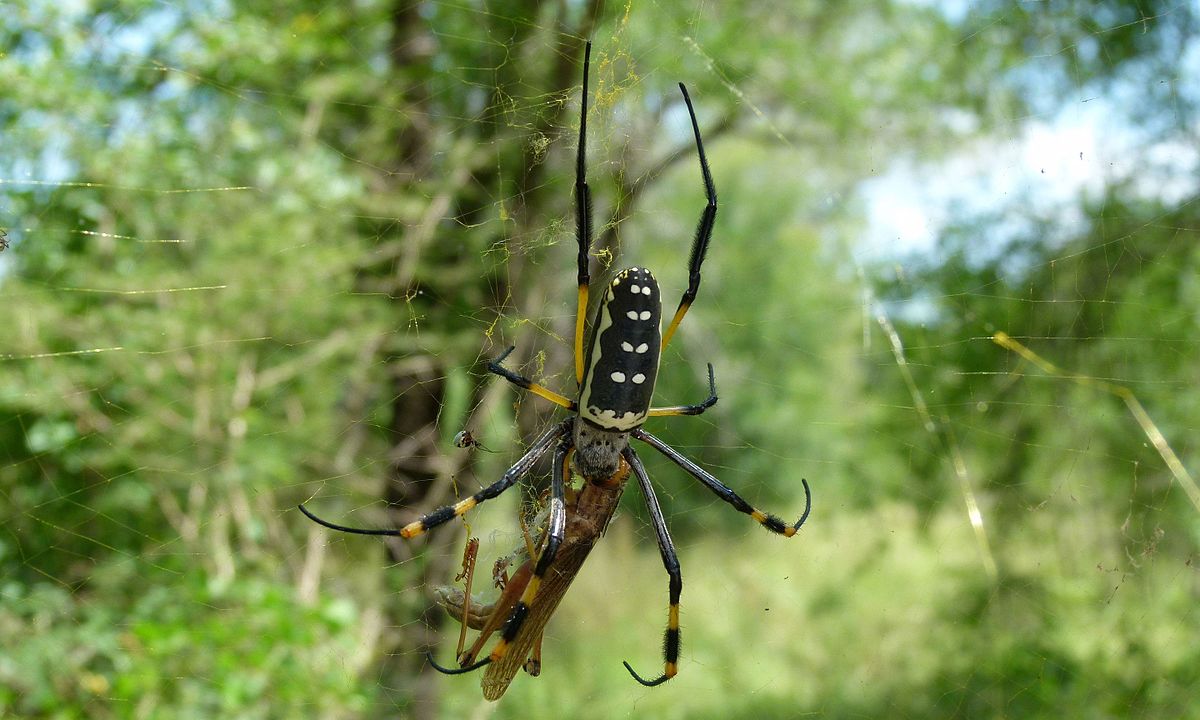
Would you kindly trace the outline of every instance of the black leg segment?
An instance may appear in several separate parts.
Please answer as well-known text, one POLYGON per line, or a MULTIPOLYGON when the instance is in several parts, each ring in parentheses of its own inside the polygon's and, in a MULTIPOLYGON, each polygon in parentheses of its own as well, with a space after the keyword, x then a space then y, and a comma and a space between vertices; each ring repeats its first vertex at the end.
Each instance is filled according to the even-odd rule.
POLYGON ((713 367, 711 363, 707 365, 709 384, 709 397, 701 403, 696 405, 676 406, 661 408, 651 408, 648 413, 649 417, 681 416, 688 416, 699 415, 715 405, 718 399, 715 386, 715 380, 713 367))
POLYGON ((624 455, 637 478, 650 513, 651 521, 656 533, 663 564, 669 576, 669 612, 667 629, 664 634, 663 650, 664 656, 664 673, 653 680, 646 680, 636 673, 627 661, 623 664, 637 682, 648 687, 659 685, 677 674, 678 660, 681 643, 679 620, 679 604, 682 587, 680 564, 659 503, 643 464, 632 448, 626 448, 624 455))
POLYGON ((703 146, 699 126, 690 97, 684 84, 680 82, 679 86, 684 98, 689 114, 695 138, 707 203, 701 215, 689 259, 689 283, 673 318, 662 338, 662 349, 666 347, 697 294, 701 279, 700 269, 705 258, 712 235, 717 209, 717 195, 703 146))
POLYGON ((498 496, 530 471, 539 459, 564 437, 568 437, 574 420, 569 419, 553 426, 539 437, 525 454, 494 483, 455 504, 440 507, 398 530, 360 529, 333 524, 314 515, 301 504, 299 508, 303 514, 319 524, 334 530, 355 534, 412 538, 465 513, 480 503, 498 496))
POLYGON ((789 525, 779 517, 759 511, 702 468, 670 446, 638 427, 629 434, 650 445, 686 471, 708 488, 721 499, 739 511, 749 515, 770 531, 789 537, 794 536, 807 519, 811 510, 811 492, 806 479, 801 479, 805 493, 806 505, 803 514, 794 524, 789 525))

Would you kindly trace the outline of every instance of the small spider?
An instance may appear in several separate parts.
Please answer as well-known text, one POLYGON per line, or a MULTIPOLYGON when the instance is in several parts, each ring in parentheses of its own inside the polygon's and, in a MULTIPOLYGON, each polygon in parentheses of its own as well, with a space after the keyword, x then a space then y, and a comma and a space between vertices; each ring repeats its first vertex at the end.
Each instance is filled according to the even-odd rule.
POLYGON ((453 440, 453 446, 464 449, 471 448, 476 448, 485 452, 495 452, 482 445, 474 435, 470 431, 464 429, 456 434, 453 440))

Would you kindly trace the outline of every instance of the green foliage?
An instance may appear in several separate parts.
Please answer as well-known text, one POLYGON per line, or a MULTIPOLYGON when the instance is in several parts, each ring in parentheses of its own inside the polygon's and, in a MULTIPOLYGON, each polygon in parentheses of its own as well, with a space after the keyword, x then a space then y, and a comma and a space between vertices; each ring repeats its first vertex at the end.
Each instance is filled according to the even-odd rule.
POLYGON ((96 587, 72 590, 44 580, 30 585, 11 583, 3 588, 5 602, 0 611, 0 633, 7 649, 0 663, 0 710, 9 717, 112 718, 146 715, 186 718, 237 717, 279 717, 301 714, 339 714, 366 707, 370 692, 346 666, 346 657, 354 653, 361 621, 354 603, 333 597, 310 609, 296 602, 293 588, 257 578, 235 583, 228 592, 213 593, 202 574, 192 570, 169 572, 123 562, 96 570, 96 587))
MULTIPOLYGON (((1098 532, 1085 542, 1066 538, 1061 527, 1029 521, 1027 534, 1005 543, 1004 554, 1020 567, 993 583, 982 570, 968 528, 953 507, 925 519, 906 505, 881 503, 866 513, 844 512, 822 520, 827 532, 807 534, 803 558, 779 550, 777 539, 756 531, 703 539, 681 554, 685 580, 682 611, 686 666, 678 677, 654 692, 630 686, 619 661, 627 658, 636 668, 654 667, 666 588, 640 581, 661 576, 657 557, 633 549, 651 538, 634 523, 619 520, 549 627, 542 678, 519 677, 495 712, 499 718, 554 718, 567 705, 581 719, 614 717, 634 707, 649 717, 789 718, 814 712, 836 717, 1048 717, 1072 715, 1101 718, 1143 713, 1194 717, 1191 696, 1196 681, 1192 582, 1168 564, 1151 562, 1124 572, 1085 566, 1085 558, 1120 555, 1098 532)), ((481 704, 473 681, 455 679, 442 711, 445 717, 465 717, 481 704)))

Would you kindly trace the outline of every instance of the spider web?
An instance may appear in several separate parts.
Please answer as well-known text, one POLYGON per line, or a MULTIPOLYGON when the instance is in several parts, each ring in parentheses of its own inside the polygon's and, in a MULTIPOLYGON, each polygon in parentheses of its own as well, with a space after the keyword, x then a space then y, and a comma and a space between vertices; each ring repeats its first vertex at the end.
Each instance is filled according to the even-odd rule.
POLYGON ((302 5, 286 12, 249 3, 22 4, 0 22, 5 99, 0 101, 0 223, 11 246, 0 252, 0 645, 0 715, 19 717, 500 717, 1193 716, 1197 672, 1198 414, 1197 51, 1194 6, 904 3, 838 10, 774 3, 743 10, 638 4, 527 9, 449 3, 302 5), (433 605, 434 588, 453 582, 467 536, 482 540, 474 590, 488 589, 493 562, 523 543, 518 516, 536 503, 542 476, 414 543, 335 534, 300 517, 297 502, 338 523, 383 528, 413 517, 387 507, 402 492, 422 511, 491 483, 563 411, 485 375, 484 362, 516 344, 508 366, 563 394, 573 395, 574 245, 571 204, 582 36, 593 40, 588 176, 595 204, 594 285, 628 264, 654 268, 668 313, 687 282, 687 250, 705 199, 678 80, 694 98, 722 204, 698 299, 665 357, 655 398, 662 406, 700 401, 712 361, 721 402, 702 417, 655 420, 647 427, 764 510, 798 517, 801 476, 813 485, 814 515, 791 541, 764 533, 647 448, 643 452, 684 566, 681 675, 653 690, 634 684, 620 662, 656 675, 668 585, 638 490, 633 488, 546 632, 541 678, 518 677, 499 704, 480 701, 476 679, 420 672, 426 648, 448 664, 459 629, 433 605), (453 446, 466 428, 484 447, 453 446))

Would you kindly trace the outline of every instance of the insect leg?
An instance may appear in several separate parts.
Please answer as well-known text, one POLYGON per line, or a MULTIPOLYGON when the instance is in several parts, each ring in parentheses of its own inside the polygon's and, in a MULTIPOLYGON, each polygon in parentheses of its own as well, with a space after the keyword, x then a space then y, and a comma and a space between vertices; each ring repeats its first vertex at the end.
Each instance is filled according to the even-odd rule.
POLYGON ((541 660, 542 644, 544 636, 544 631, 540 633, 535 641, 533 649, 530 656, 526 661, 523 667, 526 672, 532 677, 536 677, 540 675, 542 663, 541 660))
POLYGON ((455 581, 465 580, 462 598, 460 632, 456 650, 456 657, 461 656, 465 645, 466 634, 472 618, 471 592, 479 548, 479 539, 469 536, 462 561, 462 571, 455 577, 455 581))

